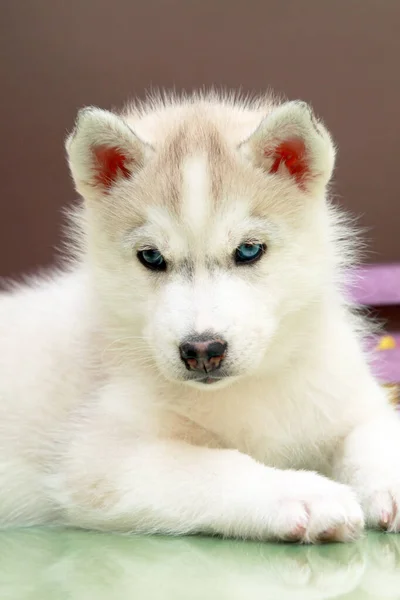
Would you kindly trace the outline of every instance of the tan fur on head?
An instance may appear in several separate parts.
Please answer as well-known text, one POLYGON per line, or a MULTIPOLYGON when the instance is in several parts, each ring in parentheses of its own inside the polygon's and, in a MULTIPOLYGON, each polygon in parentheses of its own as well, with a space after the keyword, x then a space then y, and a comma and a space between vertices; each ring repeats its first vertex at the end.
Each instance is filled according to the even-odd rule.
MULTIPOLYGON (((317 121, 308 105, 302 102, 286 102, 279 104, 269 96, 250 101, 212 93, 185 97, 155 98, 137 107, 132 106, 120 116, 94 107, 80 111, 74 131, 66 143, 71 171, 78 191, 85 197, 90 198, 104 194, 145 167, 146 190, 147 202, 175 202, 179 196, 179 171, 185 157, 204 152, 208 160, 214 197, 220 199, 223 194, 223 181, 230 177, 229 171, 235 171, 241 162, 243 168, 247 161, 263 169, 266 175, 272 174, 284 179, 289 172, 283 159, 274 169, 275 149, 287 140, 298 139, 303 143, 307 174, 304 178, 308 193, 322 193, 332 173, 335 153, 331 138, 321 122, 317 121), (105 175, 101 186, 101 166, 95 151, 97 147, 120 151, 125 161, 112 179, 105 175), (150 190, 153 182, 164 179, 163 190, 150 190)), ((297 177, 286 177, 287 183, 300 184, 297 177)), ((139 178, 135 191, 141 187, 139 178)))

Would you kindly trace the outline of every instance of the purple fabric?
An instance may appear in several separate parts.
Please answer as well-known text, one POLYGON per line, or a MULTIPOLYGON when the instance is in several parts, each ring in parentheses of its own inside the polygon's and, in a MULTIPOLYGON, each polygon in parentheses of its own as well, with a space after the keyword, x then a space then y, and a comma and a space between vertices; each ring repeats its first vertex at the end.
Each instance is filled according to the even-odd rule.
POLYGON ((391 305, 400 304, 400 263, 395 263, 391 264, 385 264, 364 266, 357 269, 351 274, 352 281, 349 285, 349 292, 352 299, 359 304, 374 306, 391 305))
MULTIPOLYGON (((362 266, 350 274, 351 282, 348 287, 350 298, 360 305, 379 306, 400 305, 400 263, 362 266)), ((395 339, 396 347, 392 349, 382 350, 376 350, 379 338, 373 338, 367 342, 373 358, 372 369, 381 383, 400 383, 400 333, 390 334, 395 339)))
POLYGON ((376 350, 380 337, 370 339, 367 344, 367 348, 371 351, 373 358, 372 369, 378 380, 384 383, 400 383, 400 333, 393 334, 386 334, 395 339, 396 347, 392 349, 382 350, 376 350))

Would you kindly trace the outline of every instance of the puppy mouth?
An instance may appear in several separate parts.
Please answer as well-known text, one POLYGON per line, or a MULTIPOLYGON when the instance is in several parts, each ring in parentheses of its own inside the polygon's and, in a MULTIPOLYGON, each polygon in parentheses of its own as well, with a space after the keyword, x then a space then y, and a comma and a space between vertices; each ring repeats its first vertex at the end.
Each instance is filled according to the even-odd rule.
POLYGON ((227 382, 233 378, 227 374, 215 375, 207 374, 207 375, 195 377, 190 377, 185 379, 185 383, 194 384, 200 386, 214 386, 222 383, 227 382))
POLYGON ((224 379, 226 378, 224 377, 214 377, 206 376, 208 377, 201 378, 194 380, 196 382, 207 385, 211 385, 224 379))

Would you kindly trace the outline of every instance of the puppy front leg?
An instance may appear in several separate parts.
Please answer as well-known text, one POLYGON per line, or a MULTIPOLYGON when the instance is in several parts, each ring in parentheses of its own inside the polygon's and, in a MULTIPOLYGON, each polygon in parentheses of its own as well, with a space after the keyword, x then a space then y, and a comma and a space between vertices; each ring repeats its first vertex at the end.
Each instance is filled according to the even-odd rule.
POLYGON ((354 428, 352 432, 345 438, 336 455, 333 474, 334 478, 351 486, 355 490, 364 510, 367 526, 374 528, 382 528, 392 532, 400 532, 400 421, 396 414, 388 408, 382 415, 376 416, 354 428))
POLYGON ((354 539, 363 527, 362 511, 353 493, 349 488, 311 472, 282 471, 263 466, 246 455, 233 450, 220 450, 194 446, 178 441, 137 441, 130 447, 115 443, 114 448, 100 443, 87 449, 84 437, 79 445, 72 443, 69 457, 65 460, 62 474, 55 477, 53 483, 55 498, 63 510, 66 522, 75 526, 108 530, 181 534, 199 532, 244 538, 267 540, 272 539, 312 541, 329 538, 342 541, 354 539))

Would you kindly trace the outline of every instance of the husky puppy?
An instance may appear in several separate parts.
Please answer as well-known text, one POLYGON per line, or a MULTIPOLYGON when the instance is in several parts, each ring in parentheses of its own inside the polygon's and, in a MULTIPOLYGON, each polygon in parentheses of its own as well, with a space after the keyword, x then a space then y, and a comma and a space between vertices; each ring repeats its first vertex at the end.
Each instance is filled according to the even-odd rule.
POLYGON ((367 329, 351 309, 343 291, 344 270, 352 262, 352 233, 326 196, 334 165, 335 149, 328 131, 303 101, 279 102, 268 96, 250 102, 214 93, 189 96, 155 98, 117 114, 96 108, 83 109, 66 144, 71 174, 84 203, 74 212, 70 259, 63 270, 4 291, 0 297, 0 518, 2 527, 50 523, 113 531, 181 534, 198 532, 262 540, 345 541, 357 538, 365 526, 400 531, 400 423, 369 368, 362 341, 367 329))

